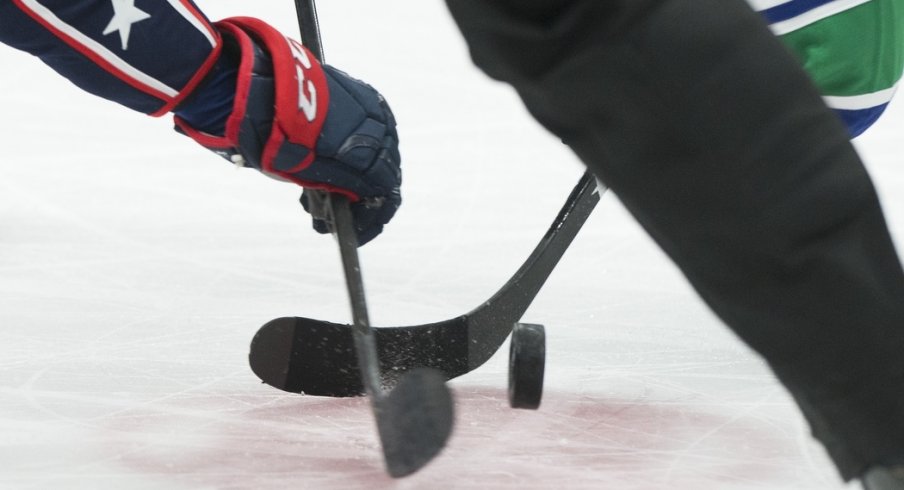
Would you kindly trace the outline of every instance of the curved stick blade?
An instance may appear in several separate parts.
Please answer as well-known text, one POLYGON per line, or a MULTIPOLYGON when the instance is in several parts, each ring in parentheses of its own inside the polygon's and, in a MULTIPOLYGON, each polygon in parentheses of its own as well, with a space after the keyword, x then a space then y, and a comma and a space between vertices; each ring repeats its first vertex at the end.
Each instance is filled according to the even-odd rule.
MULTIPOLYGON (((282 317, 270 321, 259 329, 250 344, 249 361, 252 370, 264 383, 284 391, 317 396, 342 397, 362 396, 365 392, 360 375, 351 326, 301 317, 282 317)), ((447 321, 413 327, 374 328, 380 366, 380 381, 383 389, 393 389, 401 376, 416 368, 433 368, 442 373, 447 381, 470 371, 468 345, 469 322, 467 317, 458 317, 447 321)))
POLYGON ((454 422, 453 398, 449 389, 445 384, 445 376, 437 370, 425 368, 418 368, 409 372, 400 379, 398 385, 385 396, 379 397, 376 405, 382 416, 377 417, 379 433, 384 453, 385 462, 388 473, 393 477, 398 478, 412 474, 424 466, 440 453, 451 434, 454 422))

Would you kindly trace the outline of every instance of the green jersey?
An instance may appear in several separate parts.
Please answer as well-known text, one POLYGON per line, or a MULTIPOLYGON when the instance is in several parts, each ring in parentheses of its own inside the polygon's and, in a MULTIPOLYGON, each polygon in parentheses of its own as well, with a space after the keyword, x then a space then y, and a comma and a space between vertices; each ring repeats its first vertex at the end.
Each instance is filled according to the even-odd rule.
POLYGON ((892 98, 904 70, 904 3, 900 0, 748 0, 752 7, 763 15, 772 29, 801 59, 803 65, 822 92, 827 104, 838 112, 855 137, 876 121, 892 98))

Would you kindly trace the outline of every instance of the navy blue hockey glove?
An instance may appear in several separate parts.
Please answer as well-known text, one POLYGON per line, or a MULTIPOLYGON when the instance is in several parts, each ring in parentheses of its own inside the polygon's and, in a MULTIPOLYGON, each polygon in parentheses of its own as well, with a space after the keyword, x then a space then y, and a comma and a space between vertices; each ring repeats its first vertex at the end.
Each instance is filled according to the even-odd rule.
MULTIPOLYGON (((370 86, 330 66, 322 66, 301 43, 289 39, 261 20, 244 17, 225 19, 215 25, 224 37, 224 57, 234 57, 239 63, 233 103, 222 134, 212 134, 193 126, 194 119, 177 110, 176 129, 237 165, 249 166, 271 176, 296 183, 305 188, 301 201, 307 211, 312 211, 307 190, 316 189, 343 194, 349 197, 360 246, 376 237, 393 216, 401 203, 400 187, 401 181, 400 159, 395 119, 384 98, 370 86)), ((314 228, 321 233, 329 232, 325 222, 314 218, 314 228)))

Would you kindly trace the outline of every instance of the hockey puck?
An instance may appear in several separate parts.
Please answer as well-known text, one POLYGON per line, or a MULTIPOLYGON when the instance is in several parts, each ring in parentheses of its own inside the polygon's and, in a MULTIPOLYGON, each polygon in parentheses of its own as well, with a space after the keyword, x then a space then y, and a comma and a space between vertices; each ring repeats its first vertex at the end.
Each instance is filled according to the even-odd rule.
POLYGON ((512 332, 509 357, 509 376, 508 391, 509 403, 512 408, 535 409, 539 407, 542 396, 545 362, 545 331, 543 325, 516 323, 512 332))

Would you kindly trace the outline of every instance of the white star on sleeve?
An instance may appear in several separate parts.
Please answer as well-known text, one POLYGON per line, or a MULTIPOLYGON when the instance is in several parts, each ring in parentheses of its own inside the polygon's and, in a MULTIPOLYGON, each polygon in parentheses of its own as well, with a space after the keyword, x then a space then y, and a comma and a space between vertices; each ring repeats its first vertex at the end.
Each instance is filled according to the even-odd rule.
POLYGON ((152 16, 134 6, 135 0, 111 0, 115 14, 102 34, 108 35, 114 32, 119 32, 120 37, 123 50, 127 50, 132 24, 148 19, 152 16))

